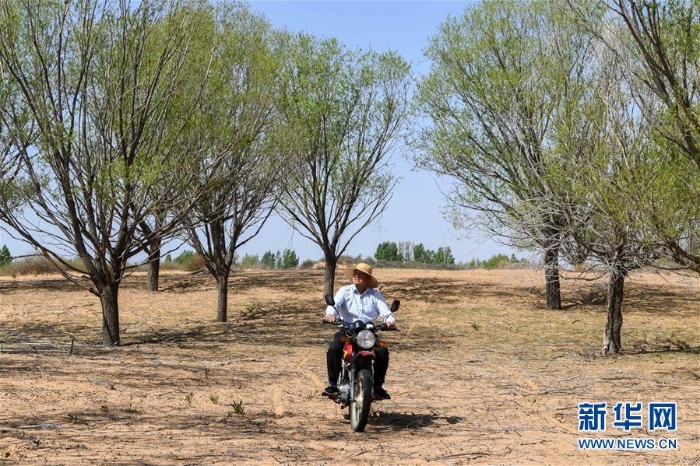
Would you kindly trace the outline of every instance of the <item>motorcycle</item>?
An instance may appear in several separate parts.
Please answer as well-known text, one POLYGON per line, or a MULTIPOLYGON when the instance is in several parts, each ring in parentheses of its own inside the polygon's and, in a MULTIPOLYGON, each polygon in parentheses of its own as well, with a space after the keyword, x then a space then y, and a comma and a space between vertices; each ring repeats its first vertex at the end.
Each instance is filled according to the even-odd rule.
MULTIPOLYGON (((375 358, 374 347, 386 348, 386 343, 377 338, 377 331, 390 329, 385 323, 377 325, 371 322, 367 323, 360 321, 350 323, 338 318, 334 323, 346 334, 341 338, 344 345, 343 350, 341 369, 338 379, 338 395, 332 399, 343 408, 348 407, 351 426, 352 430, 356 432, 364 431, 369 415, 370 409, 374 396, 374 381, 373 362, 375 358)), ((334 306, 335 302, 332 294, 327 294, 325 300, 327 305, 334 306)), ((400 301, 394 300, 390 308, 392 314, 399 309, 400 301)))

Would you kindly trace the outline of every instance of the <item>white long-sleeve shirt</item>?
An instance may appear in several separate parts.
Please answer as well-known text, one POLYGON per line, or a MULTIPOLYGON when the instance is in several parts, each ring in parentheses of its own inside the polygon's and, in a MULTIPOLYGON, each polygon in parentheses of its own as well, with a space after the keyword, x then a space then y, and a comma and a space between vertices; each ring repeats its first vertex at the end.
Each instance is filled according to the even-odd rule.
POLYGON ((350 323, 360 320, 365 323, 374 322, 381 315, 385 323, 394 323, 395 319, 392 314, 387 305, 382 294, 379 290, 367 287, 364 293, 360 294, 355 285, 351 284, 340 288, 335 296, 335 306, 327 306, 326 315, 338 316, 339 313, 342 319, 350 323))

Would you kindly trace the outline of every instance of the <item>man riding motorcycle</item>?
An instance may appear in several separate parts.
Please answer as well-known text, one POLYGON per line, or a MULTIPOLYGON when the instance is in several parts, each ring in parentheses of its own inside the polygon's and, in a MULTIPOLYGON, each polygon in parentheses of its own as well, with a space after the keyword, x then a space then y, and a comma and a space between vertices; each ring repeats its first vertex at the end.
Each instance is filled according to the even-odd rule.
MULTIPOLYGON (((339 314, 346 323, 352 323, 359 320, 365 323, 374 322, 381 315, 388 328, 395 328, 395 319, 388 307, 381 292, 377 289, 378 281, 372 274, 372 267, 364 263, 359 263, 353 267, 345 270, 346 275, 353 283, 340 288, 335 296, 335 305, 327 307, 324 321, 329 322, 335 322, 339 314)), ((337 382, 343 349, 343 343, 341 339, 344 335, 344 331, 340 331, 335 334, 334 340, 330 344, 327 354, 327 367, 329 386, 323 391, 322 396, 335 397, 338 393, 337 382)), ((374 372, 374 396, 379 399, 390 399, 389 393, 382 387, 388 367, 389 359, 388 349, 376 347, 375 351, 374 372)))

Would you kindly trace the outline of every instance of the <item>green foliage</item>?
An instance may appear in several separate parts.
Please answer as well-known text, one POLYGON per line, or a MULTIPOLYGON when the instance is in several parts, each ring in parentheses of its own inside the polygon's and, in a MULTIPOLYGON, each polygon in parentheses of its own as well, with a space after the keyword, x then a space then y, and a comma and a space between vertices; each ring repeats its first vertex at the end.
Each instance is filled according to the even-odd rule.
MULTIPOLYGON (((544 244, 551 236, 544 227, 561 227, 552 221, 558 216, 550 214, 561 204, 556 195, 566 196, 548 187, 548 180, 543 174, 550 165, 566 165, 565 156, 572 157, 580 151, 573 150, 555 155, 551 148, 561 127, 574 120, 571 116, 587 86, 584 77, 585 61, 592 52, 591 36, 582 31, 580 24, 564 14, 568 6, 566 0, 484 0, 465 10, 464 14, 448 18, 430 40, 425 53, 432 63, 430 73, 418 83, 416 97, 417 112, 429 120, 428 124, 418 126, 411 140, 417 166, 455 178, 447 213, 456 227, 463 228, 486 225, 497 233, 531 246, 544 244)), ((428 251, 419 251, 416 261, 431 262, 428 251)))
POLYGON ((455 265, 455 260, 449 247, 439 247, 437 251, 426 249, 422 243, 415 245, 409 242, 402 242, 398 243, 392 242, 384 242, 379 244, 374 256, 376 260, 390 262, 401 262, 409 264, 418 263, 423 264, 446 265, 455 265))
POLYGON ((174 259, 174 263, 180 266, 181 266, 193 258, 195 254, 195 252, 190 250, 186 250, 181 253, 174 259))
MULTIPOLYGON (((288 61, 281 75, 284 87, 279 113, 282 119, 285 136, 279 151, 294 156, 296 169, 279 200, 280 214, 304 236, 310 238, 322 248, 326 257, 338 258, 357 234, 381 215, 387 205, 397 178, 388 165, 394 145, 409 114, 410 65, 394 51, 380 53, 370 50, 348 49, 335 39, 321 39, 305 34, 288 37, 289 49, 288 61)), ((333 289, 333 274, 323 286, 328 293, 333 289)))
POLYGON ((299 265, 299 259, 294 250, 286 249, 282 252, 278 251, 275 253, 269 250, 264 253, 260 262, 260 264, 267 268, 274 269, 288 269, 296 267, 299 265))
POLYGON ((403 260, 401 256, 398 252, 398 248, 396 242, 384 242, 379 244, 375 253, 374 256, 376 260, 386 261, 393 262, 399 262, 403 260))
POLYGON ((455 263, 455 259, 452 255, 450 247, 439 247, 435 255, 433 262, 436 264, 442 264, 451 265, 455 263))
POLYGON ((511 267, 519 265, 525 265, 528 263, 527 259, 518 259, 513 253, 509 258, 507 255, 499 253, 486 260, 482 261, 477 259, 471 259, 466 266, 471 269, 478 268, 483 268, 489 270, 508 267, 511 267))
POLYGON ((0 218, 42 254, 57 257, 59 253, 80 254, 83 261, 97 267, 110 263, 83 285, 102 300, 103 343, 110 346, 119 344, 118 293, 122 278, 130 266, 127 261, 144 250, 145 238, 157 239, 169 233, 209 186, 209 176, 195 169, 197 157, 214 163, 215 156, 201 140, 188 146, 181 136, 198 120, 198 110, 207 106, 201 89, 210 76, 208 68, 213 50, 199 39, 207 13, 214 9, 206 2, 97 2, 93 1, 43 2, 3 1, 0 10, 0 89, 7 82, 19 92, 12 96, 11 118, 3 105, 3 134, 12 134, 15 148, 30 148, 31 157, 24 157, 13 181, 27 187, 27 198, 48 200, 29 204, 27 210, 8 208, 4 187, 0 185, 0 218), (143 236, 135 227, 148 215, 167 212, 168 219, 143 236), (49 241, 30 219, 35 216, 46 221, 41 230, 51 231, 49 241))
POLYGON ((299 264, 299 260, 295 252, 295 251, 288 249, 284 249, 282 256, 282 261, 281 268, 285 269, 296 268, 299 264))
POLYGON ((242 400, 238 401, 231 402, 231 406, 236 414, 241 415, 244 413, 244 404, 242 400))
POLYGON ((163 260, 161 264, 160 270, 162 271, 167 270, 178 270, 182 268, 181 265, 175 263, 173 259, 172 254, 168 253, 163 260))
POLYGON ((435 252, 431 250, 425 248, 425 247, 421 242, 413 247, 413 253, 414 261, 420 263, 433 263, 435 258, 435 252))
POLYGON ((184 270, 190 271, 194 271, 199 270, 204 266, 202 257, 198 254, 190 250, 185 250, 173 260, 173 263, 184 270))
POLYGON ((268 268, 275 268, 276 264, 275 258, 275 254, 272 251, 268 250, 263 255, 261 260, 260 261, 261 265, 262 265, 268 268))
MULTIPOLYGON (((201 240, 192 244, 206 261, 207 269, 222 278, 236 264, 244 269, 261 265, 258 256, 247 255, 241 263, 236 257, 232 262, 230 251, 235 251, 259 233, 274 207, 283 183, 286 170, 293 166, 278 149, 280 120, 276 105, 280 96, 279 68, 285 57, 276 33, 264 17, 251 12, 249 7, 241 2, 219 2, 212 10, 214 14, 204 30, 200 31, 203 49, 212 48, 214 53, 209 62, 189 69, 195 77, 206 70, 211 77, 202 89, 192 89, 192 95, 202 93, 206 103, 200 107, 196 121, 186 127, 186 133, 180 133, 187 144, 181 148, 184 153, 191 147, 204 147, 211 158, 222 161, 210 170, 194 167, 193 172, 214 182, 208 194, 189 211, 193 223, 192 234, 201 240)), ((263 265, 270 268, 282 267, 284 257, 265 255, 263 265)), ((225 319, 225 299, 219 310, 225 319)), ((202 165, 209 162, 206 158, 201 160, 202 165)))
POLYGON ((279 251, 277 251, 275 255, 275 266, 278 270, 279 269, 282 267, 282 253, 279 251))
POLYGON ((0 266, 3 266, 8 264, 13 260, 8 247, 4 244, 0 250, 0 266))
POLYGON ((700 196, 700 100, 697 93, 697 77, 700 73, 700 11, 696 0, 669 0, 662 2, 625 2, 625 8, 611 8, 617 21, 610 31, 618 35, 612 42, 616 60, 631 71, 631 77, 618 87, 631 90, 622 105, 630 106, 630 100, 636 104, 631 114, 613 117, 626 123, 614 135, 614 160, 604 168, 619 166, 623 171, 613 179, 611 194, 602 199, 604 215, 617 214, 625 223, 624 228, 641 235, 641 247, 651 243, 657 253, 659 249, 679 264, 700 273, 700 257, 697 253, 697 244, 700 239, 700 211, 697 207, 697 200, 700 196), (627 190, 624 185, 625 180, 631 182, 627 190), (614 209, 607 209, 615 203, 620 204, 614 209), (637 115, 645 115, 640 122, 637 115))
POLYGON ((259 266, 261 262, 259 256, 255 255, 245 254, 239 264, 241 268, 246 269, 255 268, 259 266))

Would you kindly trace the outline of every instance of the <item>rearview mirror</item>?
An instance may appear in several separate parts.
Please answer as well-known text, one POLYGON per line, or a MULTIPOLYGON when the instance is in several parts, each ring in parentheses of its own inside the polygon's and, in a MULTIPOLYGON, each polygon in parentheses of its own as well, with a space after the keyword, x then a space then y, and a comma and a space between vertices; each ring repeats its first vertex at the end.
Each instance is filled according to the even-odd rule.
POLYGON ((325 294, 324 297, 325 301, 328 306, 333 306, 335 305, 334 296, 331 294, 325 294))
POLYGON ((399 309, 400 305, 400 301, 398 300, 394 300, 391 305, 390 309, 392 313, 397 311, 399 309))

